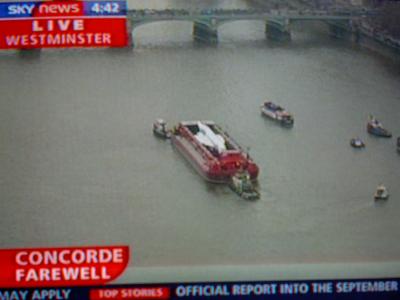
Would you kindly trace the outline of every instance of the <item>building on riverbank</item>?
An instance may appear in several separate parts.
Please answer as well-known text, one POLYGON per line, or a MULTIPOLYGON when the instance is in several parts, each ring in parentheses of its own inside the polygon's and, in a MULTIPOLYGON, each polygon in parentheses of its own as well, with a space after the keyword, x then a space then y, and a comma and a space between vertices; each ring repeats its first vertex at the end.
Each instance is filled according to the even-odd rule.
POLYGON ((382 0, 363 0, 363 5, 367 8, 374 8, 380 11, 379 12, 378 16, 371 17, 360 20, 359 25, 360 34, 369 37, 377 43, 392 49, 398 52, 400 51, 400 3, 392 1, 382 0))
POLYGON ((379 9, 381 13, 378 17, 374 18, 368 18, 367 21, 374 29, 384 34, 389 35, 397 39, 400 39, 400 2, 377 0, 365 0, 365 4, 367 7, 371 7, 379 9))

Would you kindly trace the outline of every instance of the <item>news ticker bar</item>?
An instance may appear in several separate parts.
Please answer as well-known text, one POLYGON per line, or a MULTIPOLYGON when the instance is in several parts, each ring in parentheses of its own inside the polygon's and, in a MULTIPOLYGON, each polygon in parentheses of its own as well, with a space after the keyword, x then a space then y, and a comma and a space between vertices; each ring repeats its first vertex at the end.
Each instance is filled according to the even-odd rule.
POLYGON ((68 2, 63 0, 55 1, 40 1, 18 2, 6 2, 0 3, 0 18, 25 18, 43 16, 66 16, 70 15, 81 16, 126 16, 127 10, 127 6, 126 1, 72 1, 68 2))
POLYGON ((181 283, 159 284, 137 284, 94 286, 51 288, 6 288, 0 289, 0 300, 86 300, 119 300, 123 299, 130 300, 142 300, 215 299, 324 299, 400 299, 400 278, 391 278, 389 279, 332 280, 298 281, 232 282, 181 283))

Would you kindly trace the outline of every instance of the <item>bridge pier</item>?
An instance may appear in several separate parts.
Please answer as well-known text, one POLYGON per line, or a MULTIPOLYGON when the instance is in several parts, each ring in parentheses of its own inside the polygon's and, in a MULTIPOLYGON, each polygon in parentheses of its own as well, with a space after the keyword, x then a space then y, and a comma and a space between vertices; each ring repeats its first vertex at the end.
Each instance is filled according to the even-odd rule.
POLYGON ((359 24, 350 20, 350 22, 338 21, 340 22, 328 22, 329 30, 331 36, 338 39, 343 39, 348 40, 356 44, 360 43, 361 34, 359 24))
POLYGON ((346 22, 328 22, 329 28, 329 32, 332 37, 337 38, 346 38, 351 36, 351 33, 349 24, 346 22))
POLYGON ((207 23, 195 21, 193 25, 193 37, 195 41, 203 43, 214 44, 218 42, 218 34, 217 27, 212 25, 212 23, 216 21, 212 19, 210 24, 205 24, 207 23))
POLYGON ((351 31, 351 38, 352 42, 356 43, 357 45, 360 41, 361 35, 360 29, 360 25, 359 21, 350 20, 348 26, 350 27, 351 31))
POLYGON ((266 36, 269 40, 281 42, 286 42, 291 40, 291 33, 289 23, 287 20, 285 24, 280 24, 276 22, 268 21, 266 22, 265 31, 266 36))
POLYGON ((358 27, 357 27, 353 29, 351 33, 351 41, 354 43, 358 44, 360 41, 361 36, 360 31, 358 27))

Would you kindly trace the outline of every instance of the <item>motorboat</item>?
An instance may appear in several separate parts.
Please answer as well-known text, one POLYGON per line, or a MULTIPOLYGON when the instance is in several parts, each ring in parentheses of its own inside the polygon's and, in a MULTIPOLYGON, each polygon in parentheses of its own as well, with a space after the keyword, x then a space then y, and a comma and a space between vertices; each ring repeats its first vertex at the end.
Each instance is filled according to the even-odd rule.
POLYGON ((212 121, 182 121, 176 126, 171 135, 171 143, 194 168, 198 173, 208 181, 219 183, 229 183, 232 177, 240 170, 246 171, 249 175, 251 180, 256 180, 259 172, 259 168, 247 152, 224 131, 216 124, 212 121))
POLYGON ((391 132, 384 128, 382 124, 376 118, 372 116, 371 115, 367 124, 367 129, 368 133, 369 133, 376 136, 389 138, 393 136, 392 135, 391 132))
POLYGON ((157 119, 153 124, 153 133, 158 137, 163 138, 165 139, 170 137, 170 133, 166 128, 166 122, 162 119, 157 119))
POLYGON ((354 148, 363 148, 365 147, 365 143, 359 138, 352 138, 350 141, 350 145, 354 148))
POLYGON ((377 189, 374 195, 374 199, 377 200, 385 200, 389 198, 389 194, 386 188, 383 184, 380 184, 377 188, 377 189))
POLYGON ((261 111, 263 115, 274 120, 275 120, 284 126, 289 126, 287 127, 293 126, 294 122, 294 119, 292 114, 287 111, 282 107, 271 102, 267 101, 261 106, 261 111))

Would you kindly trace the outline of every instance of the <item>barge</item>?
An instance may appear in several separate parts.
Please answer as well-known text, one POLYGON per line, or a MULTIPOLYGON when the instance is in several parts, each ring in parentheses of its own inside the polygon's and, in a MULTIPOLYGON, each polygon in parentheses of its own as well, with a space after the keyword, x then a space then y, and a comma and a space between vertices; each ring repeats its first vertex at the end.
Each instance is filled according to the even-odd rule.
POLYGON ((198 173, 208 181, 212 182, 229 184, 233 176, 239 172, 247 172, 251 180, 256 180, 259 172, 259 168, 252 159, 231 137, 212 121, 182 121, 173 129, 170 136, 171 142, 174 146, 194 168, 198 173))

